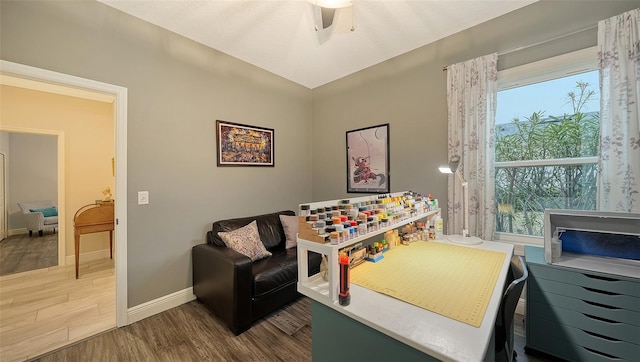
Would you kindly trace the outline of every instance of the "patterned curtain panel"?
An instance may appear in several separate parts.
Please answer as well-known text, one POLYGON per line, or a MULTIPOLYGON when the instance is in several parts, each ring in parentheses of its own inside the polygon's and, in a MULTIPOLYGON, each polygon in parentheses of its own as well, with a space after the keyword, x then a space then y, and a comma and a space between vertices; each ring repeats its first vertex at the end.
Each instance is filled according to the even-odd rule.
MULTIPOLYGON (((448 66, 447 83, 448 113, 448 151, 449 159, 456 155, 461 157, 460 167, 464 178, 468 183, 469 199, 469 234, 485 240, 492 240, 495 226, 495 206, 494 127, 497 93, 497 53, 448 66)), ((455 176, 450 176, 448 182, 448 202, 447 206, 448 224, 448 234, 461 234, 463 226, 463 193, 461 184, 455 176)))
POLYGON ((598 25, 598 51, 601 86, 601 138, 599 168, 599 210, 606 211, 640 212, 640 92, 640 32, 639 28, 640 16, 640 9, 636 9, 617 16, 600 21, 598 25))

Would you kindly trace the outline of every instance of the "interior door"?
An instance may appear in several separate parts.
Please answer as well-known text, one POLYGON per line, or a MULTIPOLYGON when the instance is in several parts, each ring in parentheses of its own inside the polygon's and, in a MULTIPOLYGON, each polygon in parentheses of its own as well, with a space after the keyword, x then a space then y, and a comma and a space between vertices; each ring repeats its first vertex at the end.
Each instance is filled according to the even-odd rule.
POLYGON ((0 152, 0 241, 7 237, 7 233, 6 220, 7 220, 5 200, 5 155, 0 152))

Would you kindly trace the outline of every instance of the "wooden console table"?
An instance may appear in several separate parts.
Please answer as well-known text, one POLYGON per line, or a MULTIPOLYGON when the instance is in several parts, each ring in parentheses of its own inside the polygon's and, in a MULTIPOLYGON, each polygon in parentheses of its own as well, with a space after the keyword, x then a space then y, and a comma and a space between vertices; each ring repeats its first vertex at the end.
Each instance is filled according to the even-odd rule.
POLYGON ((110 258, 112 258, 114 221, 114 201, 97 201, 96 204, 85 205, 77 211, 74 217, 75 254, 75 267, 76 279, 78 279, 79 273, 79 249, 80 235, 84 234, 109 231, 110 251, 110 258))

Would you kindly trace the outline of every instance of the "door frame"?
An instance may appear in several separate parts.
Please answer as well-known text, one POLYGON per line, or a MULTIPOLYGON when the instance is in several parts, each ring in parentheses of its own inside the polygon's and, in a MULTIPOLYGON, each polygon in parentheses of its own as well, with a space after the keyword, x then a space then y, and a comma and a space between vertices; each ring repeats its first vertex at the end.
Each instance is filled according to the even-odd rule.
POLYGON ((3 230, 0 231, 0 241, 4 240, 8 235, 8 214, 6 198, 6 154, 0 150, 0 176, 2 179, 2 188, 0 189, 0 193, 2 193, 2 203, 3 203, 2 207, 3 212, 0 216, 2 223, 4 226, 3 230))
MULTIPOLYGON (((64 86, 82 90, 87 90, 113 96, 114 100, 115 168, 115 234, 117 242, 115 264, 116 294, 116 325, 120 327, 128 324, 127 271, 127 206, 128 202, 127 191, 127 88, 67 74, 52 71, 12 62, 0 60, 0 73, 52 84, 64 86)), ((58 136, 58 143, 62 139, 58 136)))

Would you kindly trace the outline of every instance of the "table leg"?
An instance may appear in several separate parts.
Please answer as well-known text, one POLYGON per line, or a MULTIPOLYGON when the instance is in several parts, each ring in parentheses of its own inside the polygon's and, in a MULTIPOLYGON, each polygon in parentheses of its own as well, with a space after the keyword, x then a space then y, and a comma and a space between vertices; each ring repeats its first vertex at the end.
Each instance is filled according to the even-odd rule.
POLYGON ((76 231, 75 236, 75 269, 76 279, 78 279, 79 275, 79 241, 80 235, 76 231))
POLYGON ((112 255, 113 249, 113 244, 112 246, 113 238, 113 230, 111 230, 109 231, 110 243, 110 259, 113 259, 113 253, 112 255))

